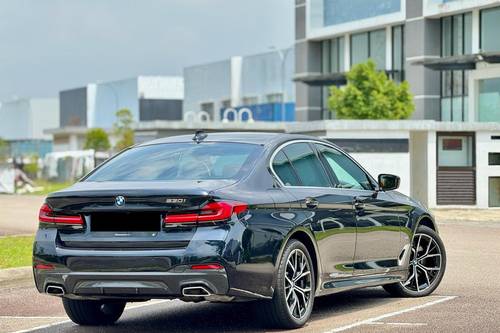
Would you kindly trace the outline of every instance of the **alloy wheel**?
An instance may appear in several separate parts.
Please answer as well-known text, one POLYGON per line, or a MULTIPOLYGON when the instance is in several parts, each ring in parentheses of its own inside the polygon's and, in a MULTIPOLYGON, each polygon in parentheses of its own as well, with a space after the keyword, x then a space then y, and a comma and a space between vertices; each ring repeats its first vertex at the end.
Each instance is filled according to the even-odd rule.
POLYGON ((285 291, 287 306, 290 314, 297 319, 301 319, 306 314, 311 302, 311 268, 304 252, 299 249, 294 249, 290 254, 287 261, 284 285, 285 283, 285 291))
POLYGON ((410 257, 409 272, 409 277, 405 282, 401 282, 402 287, 413 292, 423 292, 432 286, 433 282, 438 278, 442 265, 442 257, 441 248, 434 238, 429 235, 422 233, 418 233, 413 236, 412 248, 410 257))

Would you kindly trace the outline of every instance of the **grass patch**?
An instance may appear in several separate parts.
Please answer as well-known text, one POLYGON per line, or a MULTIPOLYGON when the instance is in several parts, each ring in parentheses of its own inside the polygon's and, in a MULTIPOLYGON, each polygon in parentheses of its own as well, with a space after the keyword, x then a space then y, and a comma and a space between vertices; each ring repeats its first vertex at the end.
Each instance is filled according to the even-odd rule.
POLYGON ((0 269, 7 268, 26 266, 32 266, 32 249, 34 240, 34 236, 10 236, 0 238, 0 269))
POLYGON ((64 182, 62 183, 52 182, 45 180, 37 180, 35 183, 37 187, 43 187, 43 189, 39 191, 36 191, 29 194, 40 195, 47 195, 50 193, 58 191, 68 187, 72 185, 74 183, 72 182, 64 182))

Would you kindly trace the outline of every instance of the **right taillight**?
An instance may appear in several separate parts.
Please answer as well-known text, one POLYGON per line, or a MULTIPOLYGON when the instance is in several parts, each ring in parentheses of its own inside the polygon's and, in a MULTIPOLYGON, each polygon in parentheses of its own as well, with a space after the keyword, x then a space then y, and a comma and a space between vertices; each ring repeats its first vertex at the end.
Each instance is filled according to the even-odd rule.
POLYGON ((206 204, 197 212, 193 213, 189 213, 167 214, 164 219, 165 225, 186 224, 200 223, 219 222, 229 220, 233 214, 239 214, 247 210, 249 206, 245 203, 232 201, 215 201, 206 204))
POLYGON ((44 203, 41 207, 39 213, 39 223, 43 225, 54 226, 62 226, 79 227, 83 227, 84 223, 83 218, 79 215, 68 215, 56 214, 48 204, 44 203))

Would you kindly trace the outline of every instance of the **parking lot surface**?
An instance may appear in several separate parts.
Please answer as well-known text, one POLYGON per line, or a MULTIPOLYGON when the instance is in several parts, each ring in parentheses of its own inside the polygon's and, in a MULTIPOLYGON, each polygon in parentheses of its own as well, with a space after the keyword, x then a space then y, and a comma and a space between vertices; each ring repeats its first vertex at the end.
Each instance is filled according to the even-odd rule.
MULTIPOLYGON (((439 229, 447 248, 448 258, 447 272, 441 285, 432 296, 415 299, 391 298, 382 288, 371 288, 333 295, 316 299, 315 307, 311 320, 305 327, 293 332, 500 332, 500 238, 500 218, 498 222, 470 222, 464 221, 440 222, 439 229)), ((115 326, 94 328, 77 326, 68 320, 58 298, 37 294, 30 277, 24 280, 2 282, 0 286, 0 332, 204 332, 256 332, 271 331, 264 324, 251 304, 243 303, 229 304, 187 303, 177 300, 164 300, 130 304, 122 317, 115 326)))

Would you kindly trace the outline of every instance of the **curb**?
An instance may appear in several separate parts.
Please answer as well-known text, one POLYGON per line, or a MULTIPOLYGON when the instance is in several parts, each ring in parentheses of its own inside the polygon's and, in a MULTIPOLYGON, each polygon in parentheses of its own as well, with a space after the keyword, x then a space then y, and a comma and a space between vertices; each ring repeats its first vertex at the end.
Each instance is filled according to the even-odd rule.
POLYGON ((14 268, 0 269, 0 283, 7 282, 9 282, 17 280, 32 279, 33 271, 31 266, 26 266, 24 267, 18 267, 14 268))

